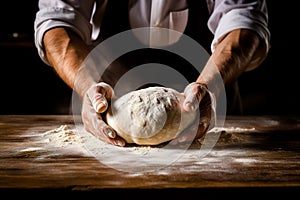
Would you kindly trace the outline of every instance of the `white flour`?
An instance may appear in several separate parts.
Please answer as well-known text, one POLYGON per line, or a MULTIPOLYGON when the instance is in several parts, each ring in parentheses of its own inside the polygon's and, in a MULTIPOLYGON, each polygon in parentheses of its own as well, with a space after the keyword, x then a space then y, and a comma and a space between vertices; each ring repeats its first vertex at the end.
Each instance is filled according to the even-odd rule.
POLYGON ((157 151, 160 149, 155 147, 145 146, 134 146, 134 145, 127 147, 117 147, 103 142, 97 139, 91 134, 82 129, 79 132, 76 128, 66 125, 61 125, 60 127, 47 131, 43 135, 44 141, 47 145, 57 147, 63 149, 67 149, 76 147, 81 150, 87 150, 86 154, 88 154, 88 151, 98 152, 100 154, 104 154, 106 149, 112 146, 121 150, 125 152, 134 152, 140 155, 146 155, 150 151, 157 151), (88 149, 85 147, 88 146, 88 149))
POLYGON ((249 133, 257 131, 253 128, 242 128, 238 127, 220 128, 215 128, 209 131, 204 139, 201 139, 195 143, 173 147, 167 144, 164 146, 160 145, 156 146, 147 146, 129 145, 125 147, 120 147, 104 143, 83 129, 83 126, 77 127, 66 125, 62 125, 57 128, 44 132, 37 138, 18 152, 23 156, 27 155, 34 156, 37 158, 54 157, 64 155, 70 155, 94 157, 104 164, 120 171, 133 172, 140 172, 157 170, 174 163, 178 161, 183 162, 191 162, 198 163, 204 156, 208 155, 216 144, 233 143, 242 141, 244 133, 249 133))

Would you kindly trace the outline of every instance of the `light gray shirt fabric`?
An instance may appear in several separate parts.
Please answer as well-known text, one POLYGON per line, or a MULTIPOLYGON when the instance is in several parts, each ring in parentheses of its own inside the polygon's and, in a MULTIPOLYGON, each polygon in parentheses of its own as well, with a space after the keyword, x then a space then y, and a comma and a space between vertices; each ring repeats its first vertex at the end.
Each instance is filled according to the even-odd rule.
MULTIPOLYGON (((43 61, 48 64, 44 51, 43 44, 43 36, 47 30, 57 27, 68 27, 77 33, 88 45, 92 45, 97 42, 96 39, 101 31, 101 26, 103 15, 108 0, 39 0, 39 7, 34 24, 35 36, 35 44, 39 54, 43 61)), ((222 37, 232 30, 241 28, 250 29, 256 32, 265 41, 268 51, 270 46, 270 34, 268 28, 268 17, 266 0, 206 0, 209 12, 209 19, 207 23, 208 28, 214 35, 211 47, 212 53, 222 37)), ((131 28, 148 27, 160 27, 175 30, 183 33, 187 24, 188 16, 188 6, 186 0, 129 0, 129 20, 131 28)))

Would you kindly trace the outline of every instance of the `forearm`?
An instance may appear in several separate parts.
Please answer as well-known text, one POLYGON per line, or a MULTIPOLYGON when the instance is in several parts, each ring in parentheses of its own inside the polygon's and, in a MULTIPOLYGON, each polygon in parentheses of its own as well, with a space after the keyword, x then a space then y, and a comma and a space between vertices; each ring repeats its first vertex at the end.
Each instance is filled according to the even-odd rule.
POLYGON ((196 81, 209 85, 213 85, 218 81, 216 80, 220 75, 225 86, 226 86, 237 80, 240 75, 244 72, 255 68, 260 65, 266 56, 266 48, 263 42, 259 38, 256 33, 250 30, 243 29, 239 29, 233 31, 228 34, 220 41, 203 70, 199 77, 196 81))
POLYGON ((90 74, 84 71, 81 67, 85 58, 89 52, 87 47, 76 34, 63 28, 56 28, 50 30, 46 32, 43 40, 47 58, 49 62, 53 67, 59 76, 63 79, 66 84, 77 92, 82 97, 86 91, 94 81, 92 77, 86 75, 90 74), (81 80, 79 73, 79 69, 81 74, 85 74, 81 80), (75 84, 76 82, 80 82, 80 84, 75 84))

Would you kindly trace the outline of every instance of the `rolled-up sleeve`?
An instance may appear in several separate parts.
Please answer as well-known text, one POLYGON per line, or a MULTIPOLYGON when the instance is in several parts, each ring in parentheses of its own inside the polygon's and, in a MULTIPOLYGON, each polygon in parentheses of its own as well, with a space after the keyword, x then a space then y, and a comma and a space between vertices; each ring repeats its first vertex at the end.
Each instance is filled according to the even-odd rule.
POLYGON ((39 54, 43 61, 48 64, 45 54, 43 46, 43 37, 46 31, 56 27, 67 27, 75 31, 88 45, 91 41, 92 26, 90 22, 92 16, 94 5, 94 0, 86 0, 82 1, 78 0, 39 0, 39 10, 36 14, 36 17, 34 23, 34 34, 35 44, 39 54))
POLYGON ((265 43, 268 51, 270 47, 270 33, 268 27, 268 17, 267 6, 265 0, 216 0, 214 3, 214 7, 208 22, 208 26, 210 30, 214 33, 214 37, 211 48, 213 52, 215 48, 221 38, 229 32, 236 29, 242 29, 240 28, 250 29, 256 32, 261 38, 265 43))

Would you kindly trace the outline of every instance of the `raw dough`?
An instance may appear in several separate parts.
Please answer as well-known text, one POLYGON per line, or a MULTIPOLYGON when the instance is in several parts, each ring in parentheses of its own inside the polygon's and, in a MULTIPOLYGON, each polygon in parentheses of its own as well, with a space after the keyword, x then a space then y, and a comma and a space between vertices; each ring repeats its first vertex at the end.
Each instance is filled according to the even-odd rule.
POLYGON ((159 86, 155 86, 133 91, 111 101, 111 105, 106 115, 106 121, 115 131, 129 143, 135 143, 141 145, 157 145, 172 140, 194 121, 196 117, 196 112, 189 113, 185 112, 181 112, 180 106, 184 99, 184 95, 173 89, 159 86))

